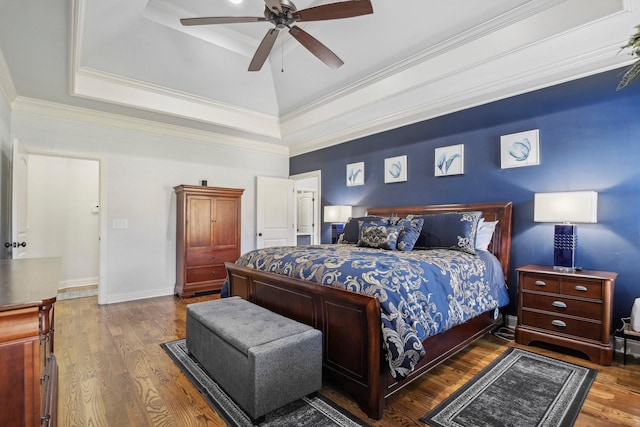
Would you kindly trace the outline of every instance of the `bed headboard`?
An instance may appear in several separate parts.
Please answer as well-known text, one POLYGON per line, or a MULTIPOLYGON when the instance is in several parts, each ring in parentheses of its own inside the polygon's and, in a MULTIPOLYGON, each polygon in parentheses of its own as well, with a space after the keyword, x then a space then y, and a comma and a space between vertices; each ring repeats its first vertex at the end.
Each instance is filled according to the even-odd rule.
POLYGON ((367 210, 367 215, 390 216, 396 216, 404 218, 409 214, 418 215, 424 215, 448 212, 481 211, 486 221, 498 221, 489 249, 499 260, 502 266, 505 278, 508 282, 510 266, 510 258, 512 223, 512 202, 495 202, 493 203, 455 204, 381 208, 372 208, 367 210))

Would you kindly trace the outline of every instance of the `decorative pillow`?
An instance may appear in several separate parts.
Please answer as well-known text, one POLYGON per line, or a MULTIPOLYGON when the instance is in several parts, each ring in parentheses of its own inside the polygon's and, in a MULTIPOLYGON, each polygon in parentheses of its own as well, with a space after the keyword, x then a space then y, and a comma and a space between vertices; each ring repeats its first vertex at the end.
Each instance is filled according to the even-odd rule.
POLYGON ((475 248, 487 251, 495 230, 498 221, 485 221, 484 218, 481 218, 478 227, 476 238, 475 248))
POLYGON ((475 245, 478 226, 482 213, 478 211, 470 211, 468 212, 455 212, 421 216, 421 217, 408 215, 407 219, 423 218, 424 222, 422 230, 416 244, 416 248, 444 248, 460 250, 471 254, 475 254, 475 245))
POLYGON ((378 225, 392 225, 392 218, 375 216, 366 216, 364 217, 349 218, 343 229, 343 231, 339 238, 338 243, 357 243, 359 239, 360 233, 360 226, 359 222, 362 221, 372 222, 378 225))
POLYGON ((389 250, 395 250, 401 227, 399 226, 378 225, 373 223, 368 223, 361 220, 360 236, 357 245, 363 247, 379 248, 389 250))
POLYGON ((420 235, 424 222, 424 218, 415 218, 413 219, 400 219, 397 224, 397 225, 401 227, 396 248, 401 251, 410 251, 412 250, 420 235))

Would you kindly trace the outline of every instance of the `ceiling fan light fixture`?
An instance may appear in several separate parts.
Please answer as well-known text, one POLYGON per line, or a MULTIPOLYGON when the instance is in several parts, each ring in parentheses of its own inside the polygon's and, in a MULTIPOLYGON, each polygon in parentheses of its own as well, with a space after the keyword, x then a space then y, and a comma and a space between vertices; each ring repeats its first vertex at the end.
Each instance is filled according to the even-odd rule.
MULTIPOLYGON (((345 63, 340 58, 323 44, 305 31, 293 24, 297 22, 319 21, 355 17, 374 13, 370 0, 356 0, 342 1, 311 7, 306 9, 298 10, 291 0, 264 0, 265 6, 264 17, 216 17, 184 18, 179 21, 184 25, 206 25, 257 22, 271 22, 274 26, 267 33, 258 47, 249 67, 249 71, 259 71, 269 55, 277 37, 279 30, 287 28, 292 36, 311 53, 331 68, 336 69, 345 63)), ((233 3, 240 2, 243 0, 229 0, 233 3)))

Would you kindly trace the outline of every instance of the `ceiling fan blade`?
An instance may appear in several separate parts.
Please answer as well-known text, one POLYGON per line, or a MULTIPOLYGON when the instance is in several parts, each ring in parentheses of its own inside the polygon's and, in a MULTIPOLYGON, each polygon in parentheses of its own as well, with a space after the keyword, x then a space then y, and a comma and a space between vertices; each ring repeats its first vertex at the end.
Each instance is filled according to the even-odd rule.
POLYGON ((335 69, 345 64, 342 60, 323 44, 308 33, 297 26, 290 27, 290 34, 300 43, 314 55, 331 68, 335 69))
POLYGON ((373 13, 373 9, 370 0, 353 0, 317 6, 301 10, 294 13, 294 16, 297 16, 299 21, 313 21, 337 19, 359 16, 373 13))
POLYGON ((185 26, 204 25, 225 24, 238 23, 259 22, 266 21, 266 18, 262 17, 200 17, 196 18, 186 18, 180 19, 181 24, 185 26))
POLYGON ((280 1, 281 0, 265 0, 265 3, 268 9, 274 12, 278 13, 282 13, 283 11, 282 5, 280 1))
POLYGON ((268 57, 276 40, 278 36, 279 31, 276 27, 268 31, 262 41, 253 57, 249 67, 248 71, 259 71, 268 57))

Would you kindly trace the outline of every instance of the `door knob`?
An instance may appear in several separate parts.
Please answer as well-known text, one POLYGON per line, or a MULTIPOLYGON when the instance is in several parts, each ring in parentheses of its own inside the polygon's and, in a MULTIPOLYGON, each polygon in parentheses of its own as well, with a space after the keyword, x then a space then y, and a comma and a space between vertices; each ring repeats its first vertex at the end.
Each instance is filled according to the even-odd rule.
POLYGON ((26 247, 26 242, 5 242, 4 246, 6 248, 15 247, 13 248, 22 247, 26 247))
POLYGON ((15 248, 20 247, 26 247, 26 242, 17 242, 9 243, 11 242, 6 242, 5 245, 6 248, 13 247, 15 248))
POLYGON ((262 235, 262 233, 258 233, 258 236, 261 237, 262 235))

